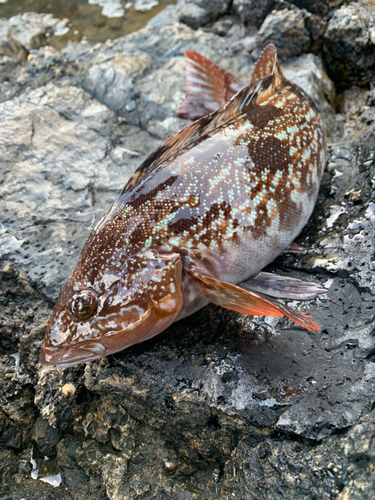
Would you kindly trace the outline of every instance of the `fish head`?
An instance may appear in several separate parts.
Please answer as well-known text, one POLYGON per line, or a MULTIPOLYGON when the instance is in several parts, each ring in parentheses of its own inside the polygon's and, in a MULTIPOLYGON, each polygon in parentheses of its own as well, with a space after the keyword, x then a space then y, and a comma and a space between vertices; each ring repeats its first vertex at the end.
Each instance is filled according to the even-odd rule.
POLYGON ((181 287, 182 264, 180 254, 163 254, 149 250, 126 259, 122 264, 112 258, 112 263, 98 279, 88 282, 80 278, 80 264, 62 288, 52 316, 48 325, 40 358, 43 364, 56 365, 62 368, 90 361, 119 351, 150 338, 165 330, 178 316, 183 307, 183 297, 181 287))

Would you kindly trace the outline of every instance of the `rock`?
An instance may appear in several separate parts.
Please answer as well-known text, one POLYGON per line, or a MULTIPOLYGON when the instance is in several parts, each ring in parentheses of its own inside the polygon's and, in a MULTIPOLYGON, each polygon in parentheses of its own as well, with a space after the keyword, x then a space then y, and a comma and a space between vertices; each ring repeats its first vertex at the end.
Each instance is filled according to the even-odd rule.
POLYGON ((56 429, 49 425, 47 421, 40 416, 36 420, 32 436, 38 447, 38 450, 44 455, 49 455, 53 454, 55 445, 60 441, 61 435, 61 429, 56 429))
POLYGON ((365 85, 374 80, 375 68, 375 15, 372 2, 354 2, 348 5, 344 5, 339 9, 335 11, 328 24, 324 37, 324 50, 326 61, 330 76, 343 87, 351 82, 360 85, 365 85))
MULTIPOLYGON (((248 317, 210 305, 147 342, 89 364, 62 370, 39 365, 39 353, 46 324, 63 281, 68 275, 92 227, 112 203, 133 171, 152 150, 187 122, 174 115, 184 96, 184 49, 197 50, 246 80, 253 70, 253 38, 229 34, 233 26, 248 30, 237 21, 215 20, 216 32, 194 31, 182 24, 150 26, 129 36, 97 45, 71 44, 60 53, 48 47, 30 50, 23 67, 14 59, 2 88, 0 135, 0 195, 3 202, 0 234, 4 264, 0 273, 0 448, 2 489, 8 497, 121 500, 148 499, 205 500, 239 498, 310 500, 317 498, 364 498, 374 487, 373 460, 375 384, 374 321, 374 239, 375 91, 351 87, 340 96, 339 114, 334 114, 335 86, 325 73, 320 48, 311 41, 297 50, 281 40, 282 56, 300 55, 281 64, 287 76, 303 87, 314 99, 330 129, 329 160, 313 217, 297 241, 308 249, 307 255, 281 255, 269 270, 323 283, 328 293, 306 303, 288 301, 296 309, 310 313, 322 327, 322 332, 307 332, 279 318, 248 317), (31 451, 40 468, 47 462, 63 481, 58 488, 31 479, 31 451), (317 50, 316 54, 301 54, 304 50, 317 50)), ((293 8, 276 12, 285 24, 302 21, 293 35, 311 34, 309 22, 318 13, 293 8)), ((263 24, 260 33, 265 38, 275 36, 275 23, 263 24)), ((194 4, 209 12, 207 2, 194 4)))
POLYGON ((211 20, 211 16, 209 14, 207 10, 194 3, 190 2, 186 2, 184 5, 180 5, 178 11, 178 20, 184 23, 193 29, 197 29, 201 26, 205 25, 211 20))
POLYGON ((117 65, 111 64, 107 64, 102 66, 96 65, 91 66, 84 80, 83 88, 97 100, 103 104, 107 105, 111 109, 121 116, 123 116, 130 112, 134 111, 135 107, 133 86, 126 72, 122 71, 117 65))
POLYGON ((22 50, 28 52, 33 49, 38 49, 46 43, 46 33, 52 34, 53 33, 62 34, 69 29, 65 27, 68 23, 68 19, 59 19, 55 18, 50 14, 40 14, 30 12, 15 16, 10 19, 0 19, 0 56, 7 55, 7 44, 13 45, 17 53, 22 50))
POLYGON ((190 5, 196 5, 205 10, 208 14, 210 22, 211 21, 215 20, 220 16, 224 15, 228 13, 230 8, 231 2, 230 0, 177 0, 177 4, 179 7, 181 13, 190 5))
POLYGON ((68 30, 67 26, 68 19, 59 20, 48 14, 24 13, 24 14, 12 17, 11 19, 0 19, 0 85, 2 92, 0 92, 0 101, 12 94, 12 89, 8 87, 9 81, 16 79, 19 73, 17 65, 24 63, 29 53, 33 49, 38 49, 47 43, 47 36, 53 33, 63 34, 64 30, 68 30))
POLYGON ((274 11, 278 11, 286 9, 293 9, 294 6, 316 15, 318 17, 325 17, 328 13, 330 6, 329 0, 323 0, 319 1, 311 0, 292 0, 288 1, 280 0, 266 0, 261 2, 256 0, 233 0, 231 7, 231 13, 238 16, 243 23, 250 26, 254 25, 259 28, 262 24, 266 17, 274 11))
POLYGON ((328 135, 338 135, 341 131, 341 122, 337 120, 334 108, 333 107, 336 97, 334 84, 327 75, 324 69, 322 58, 311 53, 286 61, 283 66, 283 70, 286 77, 301 87, 313 100, 317 106, 318 110, 325 122, 328 135))
POLYGON ((217 20, 219 16, 229 13, 231 2, 228 0, 216 0, 212 1, 202 0, 178 0, 176 5, 169 6, 148 22, 148 26, 164 25, 167 23, 178 21, 184 23, 193 29, 196 29, 209 23, 217 20))
POLYGON ((329 0, 291 0, 290 4, 291 3, 298 7, 300 9, 304 9, 308 11, 321 17, 326 16, 333 2, 329 0))
POLYGON ((231 12, 239 17, 242 22, 248 25, 253 25, 259 28, 268 14, 269 14, 276 4, 275 0, 268 0, 260 2, 256 0, 233 0, 231 8, 231 12))
POLYGON ((291 10, 285 9, 270 14, 266 17, 257 34, 256 39, 256 44, 257 48, 255 56, 258 57, 263 47, 269 43, 274 43, 278 51, 278 56, 281 61, 293 57, 312 51, 312 39, 307 20, 306 12, 296 8, 291 10))
POLYGON ((155 26, 164 26, 178 22, 179 20, 178 8, 174 5, 169 5, 155 16, 148 21, 147 25, 152 27, 155 26))

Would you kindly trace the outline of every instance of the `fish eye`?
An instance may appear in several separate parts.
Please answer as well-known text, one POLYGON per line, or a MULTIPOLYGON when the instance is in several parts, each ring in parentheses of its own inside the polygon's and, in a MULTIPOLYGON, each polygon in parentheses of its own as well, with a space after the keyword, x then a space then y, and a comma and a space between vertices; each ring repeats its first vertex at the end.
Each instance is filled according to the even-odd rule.
POLYGON ((84 321, 89 319, 96 313, 98 303, 96 295, 93 291, 89 290, 83 290, 73 295, 70 306, 70 310, 74 317, 79 320, 84 321))

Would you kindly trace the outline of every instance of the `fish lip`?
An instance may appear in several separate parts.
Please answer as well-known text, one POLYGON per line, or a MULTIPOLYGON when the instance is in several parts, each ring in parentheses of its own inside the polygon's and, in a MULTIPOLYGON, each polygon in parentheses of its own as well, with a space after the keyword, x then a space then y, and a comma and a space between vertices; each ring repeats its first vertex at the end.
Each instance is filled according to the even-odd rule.
POLYGON ((107 355, 106 349, 100 342, 91 342, 80 346, 76 345, 72 347, 66 346, 48 346, 44 345, 40 353, 40 360, 42 364, 56 366, 60 368, 65 368, 92 361, 107 355))

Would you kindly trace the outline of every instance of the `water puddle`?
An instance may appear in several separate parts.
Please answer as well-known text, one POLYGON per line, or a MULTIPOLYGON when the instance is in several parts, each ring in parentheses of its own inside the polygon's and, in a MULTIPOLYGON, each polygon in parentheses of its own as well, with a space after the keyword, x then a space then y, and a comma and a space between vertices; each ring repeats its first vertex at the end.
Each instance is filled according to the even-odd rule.
POLYGON ((69 18, 69 22, 66 30, 62 30, 59 35, 50 35, 49 44, 59 50, 66 46, 69 40, 74 41, 87 40, 92 43, 101 42, 127 35, 140 29, 146 25, 148 21, 168 5, 175 4, 177 0, 135 0, 131 1, 121 0, 10 0, 6 1, 0 0, 0 17, 8 18, 25 12, 48 13, 59 19, 69 18))

